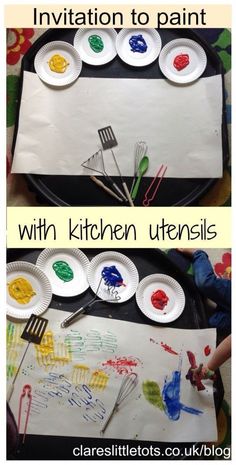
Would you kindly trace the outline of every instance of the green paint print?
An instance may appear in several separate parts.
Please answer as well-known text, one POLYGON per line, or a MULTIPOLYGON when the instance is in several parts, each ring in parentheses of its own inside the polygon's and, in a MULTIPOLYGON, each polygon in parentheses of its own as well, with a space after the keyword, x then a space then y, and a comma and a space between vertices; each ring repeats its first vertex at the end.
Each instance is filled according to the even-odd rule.
POLYGON ((15 375, 16 371, 16 366, 11 364, 8 364, 7 367, 7 379, 9 379, 13 377, 15 375))
POLYGON ((104 44, 101 37, 97 35, 90 35, 88 39, 90 47, 95 53, 100 53, 104 48, 104 44))
POLYGON ((65 282, 69 282, 70 281, 74 278, 74 274, 72 270, 68 264, 64 261, 56 261, 52 266, 58 278, 65 282))
POLYGON ((161 410, 164 410, 164 405, 162 399, 162 395, 159 386, 156 382, 147 380, 142 385, 143 393, 147 401, 153 405, 161 410))
POLYGON ((13 323, 8 323, 7 326, 7 346, 11 344, 13 339, 14 331, 14 327, 13 323))

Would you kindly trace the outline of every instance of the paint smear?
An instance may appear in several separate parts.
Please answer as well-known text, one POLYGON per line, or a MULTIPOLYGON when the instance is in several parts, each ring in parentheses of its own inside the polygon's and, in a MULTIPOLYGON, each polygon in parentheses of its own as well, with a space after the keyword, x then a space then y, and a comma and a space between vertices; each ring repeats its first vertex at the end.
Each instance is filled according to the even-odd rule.
POLYGON ((70 267, 67 262, 60 260, 62 261, 56 261, 52 266, 58 278, 62 280, 63 282, 67 282, 71 281, 74 277, 74 275, 73 271, 70 267))
POLYGON ((26 278, 22 277, 17 277, 8 283, 8 291, 10 296, 20 304, 26 304, 30 302, 32 298, 36 293, 33 289, 32 285, 31 284, 26 278))
POLYGON ((148 380, 144 382, 143 381, 142 387, 143 393, 145 397, 148 402, 161 410, 164 410, 164 406, 160 389, 159 385, 154 381, 150 381, 148 380))
POLYGON ((211 354, 211 349, 209 345, 208 345, 207 346, 206 345, 204 349, 204 353, 207 357, 208 356, 211 354))
POLYGON ((138 367, 139 362, 137 359, 130 357, 116 357, 115 359, 111 359, 101 364, 105 367, 110 367, 114 369, 118 374, 127 374, 133 372, 133 370, 137 365, 138 367))
POLYGON ((162 342, 161 343, 161 347, 167 352, 174 355, 179 355, 177 352, 172 349, 169 345, 165 344, 162 342))
POLYGON ((88 37, 88 41, 91 49, 96 53, 100 53, 104 48, 104 44, 102 38, 98 35, 95 34, 88 37))
POLYGON ((132 52, 144 53, 146 52, 148 47, 145 40, 141 34, 137 35, 130 36, 129 43, 132 52))
POLYGON ((196 386, 198 391, 205 390, 205 386, 203 384, 201 380, 202 379, 201 375, 201 371, 199 374, 195 371, 195 373, 193 373, 193 370, 196 370, 198 367, 196 361, 195 355, 190 351, 187 351, 187 355, 189 360, 190 366, 190 367, 186 375, 186 379, 190 380, 190 383, 194 386, 196 386))
POLYGON ((166 294, 163 290, 157 289, 159 290, 154 291, 151 296, 151 302, 152 304, 156 309, 163 310, 167 304, 169 300, 168 296, 166 294))
POLYGON ((49 66, 51 71, 58 73, 64 73, 69 65, 69 63, 63 56, 59 54, 54 54, 50 59, 48 63, 49 66))
POLYGON ((181 376, 181 372, 176 370, 172 374, 172 378, 169 382, 166 377, 164 384, 162 392, 162 396, 165 407, 165 411, 167 415, 170 420, 175 421, 179 420, 180 416, 181 410, 191 414, 198 415, 202 414, 203 412, 197 409, 185 406, 186 405, 181 404, 180 399, 180 390, 181 376))
POLYGON ((180 71, 187 67, 189 64, 190 63, 189 56, 188 54, 180 54, 175 57, 173 63, 174 67, 178 70, 176 71, 180 71))
POLYGON ((116 287, 125 286, 122 276, 116 267, 117 266, 110 266, 108 267, 104 267, 101 274, 102 274, 102 278, 103 278, 106 285, 112 286, 116 287))

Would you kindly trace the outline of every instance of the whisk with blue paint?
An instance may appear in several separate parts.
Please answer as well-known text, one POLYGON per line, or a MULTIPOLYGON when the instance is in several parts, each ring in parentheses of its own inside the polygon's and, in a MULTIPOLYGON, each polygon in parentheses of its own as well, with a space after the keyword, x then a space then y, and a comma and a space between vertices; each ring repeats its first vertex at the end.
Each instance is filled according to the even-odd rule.
POLYGON ((113 266, 108 266, 103 268, 102 272, 102 276, 104 283, 107 287, 108 292, 119 300, 120 298, 118 291, 116 288, 118 288, 122 286, 126 286, 123 281, 123 279, 120 273, 117 269, 116 266, 112 265, 113 266))
POLYGON ((92 307, 96 302, 104 301, 114 303, 120 300, 121 298, 116 288, 121 286, 125 286, 123 279, 121 275, 115 266, 108 267, 104 267, 101 273, 101 275, 96 291, 95 296, 87 303, 71 314, 64 320, 62 321, 61 326, 62 328, 66 328, 88 309, 92 307), (98 294, 102 283, 103 281, 107 288, 108 294, 107 298, 105 297, 100 298, 98 294))

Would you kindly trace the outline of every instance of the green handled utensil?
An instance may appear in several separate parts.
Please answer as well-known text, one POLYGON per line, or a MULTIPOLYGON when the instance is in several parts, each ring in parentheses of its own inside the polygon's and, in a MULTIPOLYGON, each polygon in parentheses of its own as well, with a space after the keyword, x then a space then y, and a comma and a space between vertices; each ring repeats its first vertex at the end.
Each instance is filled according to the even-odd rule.
POLYGON ((148 168, 149 164, 149 160, 148 156, 144 156, 141 160, 138 167, 138 177, 131 194, 132 201, 133 199, 134 201, 137 195, 140 184, 142 177, 146 172, 148 168))

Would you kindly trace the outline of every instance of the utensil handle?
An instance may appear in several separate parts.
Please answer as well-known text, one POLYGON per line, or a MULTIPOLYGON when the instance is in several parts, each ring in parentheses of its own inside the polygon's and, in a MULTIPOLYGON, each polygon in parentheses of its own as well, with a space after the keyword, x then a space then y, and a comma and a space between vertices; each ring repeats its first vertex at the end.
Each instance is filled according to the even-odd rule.
POLYGON ((136 178, 136 176, 135 176, 132 181, 131 187, 129 193, 130 191, 130 196, 132 192, 135 184, 136 178))
POLYGON ((109 194, 115 198, 120 202, 123 202, 123 198, 120 197, 114 192, 110 189, 100 180, 94 176, 90 176, 90 179, 94 182, 105 191, 109 194))
POLYGON ((117 184, 113 181, 112 180, 112 185, 115 190, 120 194, 125 201, 129 200, 128 199, 127 196, 124 195, 124 194, 117 184))
POLYGON ((12 396, 14 389, 14 383, 10 383, 12 384, 8 387, 7 394, 7 402, 9 402, 12 396))
POLYGON ((139 175, 139 176, 132 191, 131 196, 131 197, 134 201, 136 197, 138 192, 139 187, 142 177, 142 175, 139 175))
POLYGON ((129 191, 125 182, 123 180, 122 184, 130 206, 134 207, 134 204, 129 192, 129 191))
POLYGON ((117 407, 116 403, 109 415, 103 426, 103 427, 100 432, 102 434, 104 433, 111 419, 117 408, 117 407))
POLYGON ((86 305, 81 307, 75 312, 70 314, 66 319, 62 321, 61 326, 62 328, 66 328, 67 327, 76 319, 78 315, 83 314, 88 305, 86 305))

